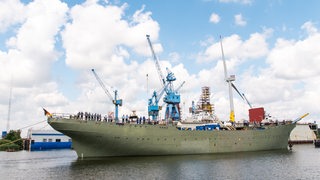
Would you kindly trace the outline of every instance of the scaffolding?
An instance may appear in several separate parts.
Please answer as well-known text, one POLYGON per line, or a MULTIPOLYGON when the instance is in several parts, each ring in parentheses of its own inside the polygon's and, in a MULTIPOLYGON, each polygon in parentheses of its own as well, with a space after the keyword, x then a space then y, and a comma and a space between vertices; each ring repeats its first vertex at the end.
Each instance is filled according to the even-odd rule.
POLYGON ((214 105, 210 103, 210 95, 211 95, 210 91, 210 87, 206 86, 204 87, 202 87, 202 92, 200 96, 199 101, 197 103, 196 113, 202 112, 206 112, 210 114, 211 116, 214 112, 214 105))

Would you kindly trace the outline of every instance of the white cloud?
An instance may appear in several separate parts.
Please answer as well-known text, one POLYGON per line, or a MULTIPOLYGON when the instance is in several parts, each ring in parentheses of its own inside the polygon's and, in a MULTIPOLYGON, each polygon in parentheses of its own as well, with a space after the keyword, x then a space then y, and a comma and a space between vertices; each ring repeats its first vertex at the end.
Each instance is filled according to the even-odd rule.
POLYGON ((246 26, 247 23, 244 19, 242 15, 243 14, 238 14, 234 16, 235 24, 239 26, 246 26))
POLYGON ((68 104, 68 101, 66 97, 60 92, 55 91, 55 92, 46 93, 42 93, 37 95, 35 95, 34 99, 36 103, 40 105, 42 104, 53 107, 56 106, 63 106, 68 104))
POLYGON ((71 17, 72 21, 67 24, 63 34, 63 43, 66 50, 66 62, 70 67, 77 68, 99 67, 104 65, 108 65, 113 56, 123 56, 117 52, 119 52, 119 48, 121 48, 121 52, 125 52, 127 47, 131 48, 138 53, 143 53, 150 52, 146 48, 146 37, 145 39, 146 32, 150 33, 152 37, 157 38, 159 29, 157 22, 153 21, 150 16, 150 12, 143 13, 143 8, 135 12, 131 22, 124 19, 124 11, 127 5, 125 4, 119 7, 110 5, 105 7, 94 3, 89 5, 77 5, 71 9, 71 17))
POLYGON ((318 32, 318 30, 315 26, 313 22, 309 21, 305 23, 301 26, 301 29, 305 30, 309 35, 312 35, 318 32))
POLYGON ((7 42, 9 49, 6 51, 1 53, 1 67, 4 68, 1 72, 1 77, 0 79, 5 80, 11 79, 11 75, 16 85, 28 86, 37 83, 46 81, 50 74, 49 69, 52 62, 58 58, 58 54, 55 50, 55 37, 58 33, 61 26, 65 20, 65 14, 67 10, 66 4, 61 3, 58 1, 34 1, 26 6, 24 15, 26 15, 25 20, 18 29, 16 35, 11 37, 7 42), (37 15, 41 13, 41 16, 37 15))
POLYGON ((270 65, 274 74, 279 77, 285 79, 301 79, 311 77, 320 76, 320 36, 319 32, 309 36, 305 39, 299 41, 287 40, 279 38, 276 43, 275 47, 268 56, 267 61, 270 65))
POLYGON ((172 63, 178 63, 179 62, 181 57, 180 57, 179 53, 175 52, 171 52, 173 53, 169 53, 169 58, 172 63))
POLYGON ((9 27, 17 23, 20 23, 24 21, 25 17, 25 6, 18 0, 4 0, 0 1, 0 33, 6 31, 8 27, 9 27))
MULTIPOLYGON (((12 35, 6 40, 7 45, 7 49, 0 51, 0 82, 3 92, 9 92, 10 86, 12 86, 13 91, 11 114, 11 127, 18 128, 40 120, 35 118, 42 114, 41 106, 62 104, 67 102, 62 94, 57 91, 57 86, 52 83, 50 79, 52 63, 58 58, 58 53, 55 48, 56 38, 60 29, 65 22, 66 13, 68 9, 67 5, 57 0, 36 0, 26 5, 21 4, 16 1, 10 1, 8 8, 12 13, 6 13, 4 21, 2 28, 11 29, 14 25, 15 29, 11 31, 12 35), (7 20, 12 20, 12 23, 4 23, 7 20), (50 99, 56 101, 56 103, 48 102, 50 99)), ((0 93, 1 102, 7 102, 9 93, 0 93)), ((6 116, 8 107, 6 103, 1 110, 1 117, 6 116)), ((1 122, 1 127, 4 127, 3 122, 1 122)))
POLYGON ((210 17, 209 21, 215 24, 216 24, 220 22, 220 16, 218 14, 214 13, 212 13, 210 17))
MULTIPOLYGON (((230 36, 225 38, 221 41, 223 41, 224 52, 226 59, 232 58, 240 60, 245 60, 262 57, 266 55, 268 52, 268 45, 266 41, 266 40, 269 35, 269 30, 267 30, 262 33, 255 33, 251 34, 249 39, 244 41, 243 41, 239 35, 234 34, 230 36)), ((198 62, 204 62, 209 61, 216 60, 221 58, 221 47, 220 42, 216 42, 209 46, 205 51, 200 53, 198 57, 198 62)))

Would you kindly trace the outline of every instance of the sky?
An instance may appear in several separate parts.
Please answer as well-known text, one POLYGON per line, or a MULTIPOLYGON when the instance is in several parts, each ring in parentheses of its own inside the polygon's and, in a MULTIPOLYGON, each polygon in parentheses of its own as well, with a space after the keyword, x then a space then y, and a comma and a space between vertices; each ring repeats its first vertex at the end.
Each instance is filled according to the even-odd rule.
MULTIPOLYGON (((0 130, 6 130, 9 118, 9 129, 21 129, 24 135, 30 126, 35 129, 49 129, 42 107, 53 113, 63 113, 92 112, 105 115, 114 110, 114 106, 93 75, 91 69, 95 70, 110 92, 118 91, 119 98, 123 99, 123 106, 119 108, 119 115, 131 114, 134 109, 139 116, 147 115, 147 103, 154 90, 160 91, 161 83, 145 36, 149 34, 160 64, 162 74, 166 75, 166 68, 170 69, 178 79, 173 83, 177 88, 183 81, 187 82, 180 89, 181 98, 182 118, 190 116, 188 109, 193 101, 198 102, 202 86, 209 86, 211 91, 211 101, 214 105, 216 115, 222 120, 228 120, 230 110, 229 105, 228 87, 224 75, 220 44, 220 36, 222 42, 229 76, 234 74, 237 79, 234 83, 241 92, 245 94, 253 107, 264 107, 266 112, 276 119, 294 119, 306 113, 311 113, 302 121, 307 122, 320 122, 319 106, 320 96, 320 14, 318 10, 320 1, 314 0, 305 1, 277 0, 258 1, 254 0, 190 0, 186 1, 152 0, 129 1, 117 0, 0 0, 0 130)), ((233 91, 236 122, 248 118, 248 104, 233 91)))

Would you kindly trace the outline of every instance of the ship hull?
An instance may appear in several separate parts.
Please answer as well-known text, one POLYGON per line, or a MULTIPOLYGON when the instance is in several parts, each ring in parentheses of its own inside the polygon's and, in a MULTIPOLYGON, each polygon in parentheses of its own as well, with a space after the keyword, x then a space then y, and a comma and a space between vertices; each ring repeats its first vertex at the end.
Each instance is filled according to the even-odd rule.
POLYGON ((143 124, 129 124, 119 125, 112 123, 61 118, 49 118, 48 123, 56 130, 72 138, 72 145, 77 153, 78 157, 84 158, 118 156, 139 156, 162 155, 202 154, 237 152, 269 150, 282 149, 287 149, 289 136, 296 124, 290 124, 268 127, 264 129, 240 130, 219 130, 207 131, 185 130, 179 130, 174 126, 153 125, 143 124))

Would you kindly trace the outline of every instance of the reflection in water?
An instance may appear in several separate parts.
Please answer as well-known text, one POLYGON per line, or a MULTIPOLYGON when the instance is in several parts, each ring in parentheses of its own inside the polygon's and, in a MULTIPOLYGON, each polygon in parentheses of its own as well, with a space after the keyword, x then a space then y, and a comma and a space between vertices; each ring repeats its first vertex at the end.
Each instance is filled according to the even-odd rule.
MULTIPOLYGON (((205 155, 193 155, 171 156, 134 157, 115 157, 100 159, 93 159, 77 160, 72 163, 71 167, 72 177, 80 177, 85 176, 90 177, 116 179, 120 178, 123 179, 210 179, 214 178, 225 179, 239 179, 239 177, 254 178, 254 176, 250 176, 252 170, 263 172, 265 162, 271 159, 267 157, 272 157, 272 159, 278 159, 284 156, 289 156, 292 154, 287 151, 264 151, 260 152, 256 152, 229 154, 205 155), (249 166, 247 171, 242 165, 249 166)), ((272 163, 277 163, 276 161, 272 163)))
POLYGON ((82 160, 78 159, 75 152, 70 150, 53 151, 31 152, 26 151, 9 153, 7 152, 0 152, 0 175, 1 179, 118 179, 218 179, 318 179, 318 173, 320 157, 320 149, 316 149, 313 145, 298 145, 293 147, 293 151, 264 151, 258 152, 236 153, 208 155, 192 155, 170 156, 130 157, 114 157, 99 159, 86 159, 82 160))

